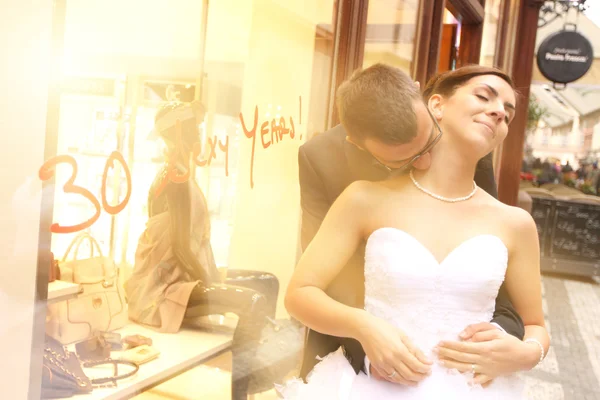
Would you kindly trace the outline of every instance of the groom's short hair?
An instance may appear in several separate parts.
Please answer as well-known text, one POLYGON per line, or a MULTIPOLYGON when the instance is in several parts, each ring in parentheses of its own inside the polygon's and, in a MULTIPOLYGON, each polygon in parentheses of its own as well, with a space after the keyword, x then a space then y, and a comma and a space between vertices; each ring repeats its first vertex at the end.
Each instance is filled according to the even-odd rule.
POLYGON ((341 123, 351 138, 360 142, 367 138, 375 139, 388 144, 403 144, 409 142, 417 136, 417 120, 414 108, 414 101, 423 101, 419 90, 411 78, 398 68, 383 64, 377 63, 365 69, 356 71, 351 78, 340 85, 337 92, 336 101, 341 123))

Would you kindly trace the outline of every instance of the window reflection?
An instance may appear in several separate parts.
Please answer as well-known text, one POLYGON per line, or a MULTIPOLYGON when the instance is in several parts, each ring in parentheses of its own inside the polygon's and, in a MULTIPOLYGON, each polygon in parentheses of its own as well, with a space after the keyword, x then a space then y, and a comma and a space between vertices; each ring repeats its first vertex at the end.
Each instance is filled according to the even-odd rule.
POLYGON ((370 0, 369 4, 364 55, 363 67, 367 67, 376 63, 381 62, 395 66, 410 74, 412 65, 419 5, 419 0, 370 0))
MULTIPOLYGON (((277 274, 281 282, 288 282, 296 259, 299 227, 299 192, 297 178, 297 148, 315 133, 326 131, 328 123, 331 68, 333 55, 334 1, 222 0, 215 2, 184 0, 168 3, 149 3, 138 0, 111 0, 101 3, 68 0, 66 14, 57 154, 69 154, 77 160, 79 172, 75 183, 89 190, 97 199, 101 199, 102 176, 107 158, 114 149, 122 154, 131 173, 133 184, 128 206, 115 216, 102 211, 97 221, 86 229, 99 243, 103 253, 112 257, 118 265, 131 267, 134 263, 136 247, 148 219, 148 191, 157 173, 167 160, 164 145, 151 135, 156 111, 164 102, 199 100, 207 110, 200 128, 201 158, 209 162, 193 171, 193 178, 206 196, 211 219, 211 239, 218 266, 267 271, 277 274), (244 134, 241 117, 251 129, 256 108, 259 112, 255 139, 244 134), (227 143, 226 151, 219 146, 227 143)), ((62 224, 74 224, 94 216, 95 208, 87 199, 61 190, 71 173, 66 165, 57 166, 53 219, 62 224)), ((106 195, 110 204, 118 204, 128 191, 124 169, 117 163, 110 169, 106 183, 106 195)), ((76 234, 52 234, 52 250, 59 259, 76 234)), ((80 250, 84 255, 89 250, 84 242, 80 250)))

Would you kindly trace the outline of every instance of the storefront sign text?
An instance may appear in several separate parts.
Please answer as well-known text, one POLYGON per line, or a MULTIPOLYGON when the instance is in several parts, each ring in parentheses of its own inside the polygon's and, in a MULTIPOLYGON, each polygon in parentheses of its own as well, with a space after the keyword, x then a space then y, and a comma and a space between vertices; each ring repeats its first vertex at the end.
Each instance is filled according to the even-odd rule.
MULTIPOLYGON (((273 144, 279 143, 283 140, 285 135, 289 135, 291 139, 295 139, 295 128, 293 119, 290 115, 289 120, 289 128, 287 128, 285 119, 281 116, 279 120, 273 119, 270 121, 265 121, 261 124, 260 135, 261 144, 263 149, 267 149, 273 144)), ((254 170, 254 160, 256 145, 256 143, 259 110, 257 105, 255 109, 252 129, 248 130, 241 112, 239 116, 242 128, 246 137, 252 140, 252 145, 250 167, 250 185, 252 189, 254 186, 254 178, 253 174, 254 170)))
MULTIPOLYGON (((118 214, 125 208, 129 201, 132 189, 132 183, 130 171, 121 153, 113 151, 106 161, 102 179, 101 196, 102 206, 106 212, 112 215, 118 214), (106 197, 106 182, 110 168, 114 168, 114 161, 121 163, 125 173, 127 181, 127 191, 124 199, 118 205, 114 206, 110 205, 106 197)), ((78 185, 74 184, 78 171, 78 166, 75 158, 69 155, 60 155, 51 158, 44 163, 40 169, 38 174, 40 179, 44 181, 51 179, 55 174, 55 167, 60 164, 67 164, 71 166, 72 170, 70 177, 63 186, 64 193, 68 193, 77 194, 87 199, 95 207, 95 214, 89 219, 79 224, 68 226, 62 226, 58 223, 51 224, 50 231, 54 233, 72 233, 81 231, 91 226, 99 219, 101 212, 100 202, 90 191, 78 185)))
MULTIPOLYGON (((75 184, 79 167, 74 157, 70 155, 59 155, 51 158, 44 163, 38 173, 40 180, 47 181, 54 177, 56 166, 62 164, 70 165, 72 169, 71 175, 63 187, 64 193, 78 194, 86 199, 94 206, 95 212, 93 216, 87 220, 78 224, 67 226, 62 226, 58 223, 51 224, 50 230, 54 233, 73 233, 87 229, 97 221, 101 214, 102 208, 111 215, 117 215, 126 207, 130 199, 132 190, 132 183, 130 170, 122 154, 117 151, 113 151, 106 161, 102 179, 101 196, 102 206, 96 197, 87 189, 75 184), (127 190, 124 198, 117 206, 110 205, 106 197, 106 183, 110 168, 114 168, 115 160, 122 165, 127 181, 127 190)), ((250 163, 250 187, 254 189, 254 163, 257 137, 260 137, 260 144, 264 150, 281 142, 288 136, 291 140, 296 138, 295 124, 291 116, 286 120, 283 116, 263 121, 260 126, 260 131, 257 131, 259 120, 259 108, 255 105, 252 128, 248 130, 243 114, 239 114, 240 123, 246 138, 252 140, 250 163)), ((191 170, 181 171, 177 160, 187 160, 185 147, 183 143, 181 121, 176 121, 176 147, 167 155, 167 172, 154 195, 160 195, 169 181, 176 183, 185 183, 191 178, 191 170)), ((194 144, 190 154, 194 164, 200 167, 210 166, 213 159, 217 158, 218 151, 223 153, 225 158, 225 175, 229 176, 228 166, 229 158, 229 136, 223 141, 214 136, 207 139, 207 158, 199 159, 203 148, 200 142, 194 144)), ((300 124, 302 119, 301 100, 300 96, 299 117, 300 124)), ((299 135, 300 141, 303 135, 299 135)))

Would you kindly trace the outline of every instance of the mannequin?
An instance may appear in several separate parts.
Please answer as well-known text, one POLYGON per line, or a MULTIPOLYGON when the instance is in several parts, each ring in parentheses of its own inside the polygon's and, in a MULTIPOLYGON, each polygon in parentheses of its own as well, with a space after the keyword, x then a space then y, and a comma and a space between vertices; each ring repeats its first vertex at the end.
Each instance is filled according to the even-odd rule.
POLYGON ((262 330, 267 322, 267 317, 274 318, 279 287, 278 280, 271 274, 253 271, 228 270, 226 280, 222 281, 216 266, 210 242, 210 217, 205 197, 194 179, 186 178, 193 164, 191 157, 194 145, 200 141, 199 126, 204 118, 204 108, 200 103, 169 103, 160 108, 155 117, 155 128, 152 134, 163 140, 167 147, 168 163, 160 169, 149 191, 148 200, 149 219, 147 227, 138 244, 134 273, 126 286, 130 307, 130 319, 156 327, 163 332, 177 332, 186 319, 215 314, 234 313, 239 317, 233 340, 232 399, 246 398, 249 374, 258 367, 253 365, 253 355, 262 330), (149 306, 148 299, 155 299, 149 306))

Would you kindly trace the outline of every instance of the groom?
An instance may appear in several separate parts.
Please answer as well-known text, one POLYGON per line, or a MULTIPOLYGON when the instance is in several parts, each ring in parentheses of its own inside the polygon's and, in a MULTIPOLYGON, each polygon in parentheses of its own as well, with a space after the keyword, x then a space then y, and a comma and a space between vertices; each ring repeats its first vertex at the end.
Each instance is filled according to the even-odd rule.
MULTIPOLYGON (((430 163, 430 150, 437 142, 443 133, 436 129, 431 115, 425 112, 416 112, 414 106, 422 101, 418 88, 406 74, 395 68, 380 63, 352 75, 352 90, 375 92, 378 103, 348 109, 348 86, 341 85, 337 95, 337 104, 344 125, 354 132, 361 132, 360 137, 348 136, 344 126, 338 125, 312 139, 300 147, 298 156, 302 214, 301 241, 303 251, 314 237, 333 202, 350 183, 357 180, 377 181, 386 179, 393 173, 399 173, 410 168, 427 169, 430 163), (383 74, 392 77, 403 90, 402 96, 392 95, 384 88, 368 84, 383 74), (360 79, 368 73, 372 79, 360 79)), ((365 353, 358 341, 348 338, 333 337, 309 330, 306 339, 301 375, 304 380, 318 361, 317 356, 323 357, 342 346, 349 361, 357 373, 363 369, 367 373, 373 372, 378 379, 389 379, 365 367, 365 353)), ((364 242, 362 247, 353 257, 327 290, 327 294, 336 300, 353 307, 364 308, 364 242)), ((477 342, 479 335, 475 335, 478 331, 497 330, 499 340, 494 341, 494 346, 502 347, 502 337, 505 332, 522 339, 524 334, 524 326, 502 286, 496 302, 496 307, 492 324, 484 323, 466 327, 463 340, 477 342)), ((480 161, 475 176, 476 185, 497 198, 497 194, 490 154, 480 161)), ((505 357, 498 357, 498 362, 507 362, 505 357)))

